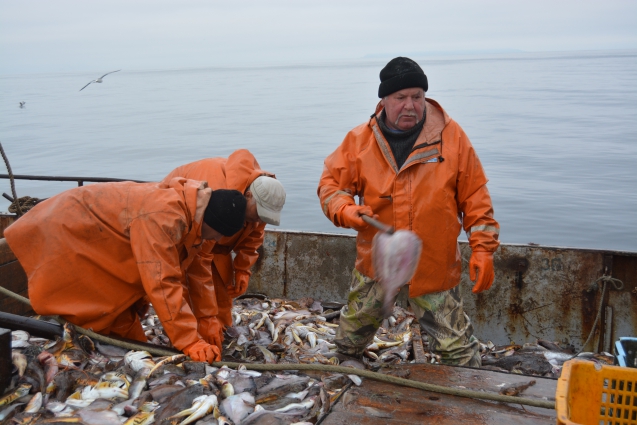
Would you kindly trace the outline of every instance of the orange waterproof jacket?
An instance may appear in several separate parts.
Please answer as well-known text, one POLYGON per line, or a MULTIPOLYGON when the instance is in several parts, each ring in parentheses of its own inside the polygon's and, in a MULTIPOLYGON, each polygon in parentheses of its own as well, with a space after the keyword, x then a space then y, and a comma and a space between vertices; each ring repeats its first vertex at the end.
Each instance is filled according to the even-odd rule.
MULTIPOLYGON (((218 157, 204 159, 178 167, 166 176, 163 181, 165 182, 177 176, 204 181, 214 190, 221 189, 233 189, 244 193, 256 178, 263 175, 274 177, 271 173, 261 170, 254 156, 247 150, 241 149, 232 153, 227 159, 218 157)), ((265 223, 250 223, 246 222, 242 230, 231 237, 224 237, 214 245, 205 244, 202 250, 212 255, 213 263, 226 286, 232 286, 235 271, 250 275, 252 266, 258 258, 257 249, 263 244, 265 223), (232 259, 231 252, 235 253, 236 258, 232 259)), ((214 294, 214 289, 209 285, 204 285, 198 294, 190 294, 198 318, 218 315, 214 294)))
POLYGON ((108 329, 117 317, 143 296, 147 295, 174 346, 180 350, 200 339, 197 330, 197 322, 184 296, 187 280, 183 271, 188 268, 194 273, 210 278, 210 264, 198 256, 201 244, 201 223, 211 192, 203 182, 181 178, 172 180, 168 184, 123 182, 97 184, 71 189, 40 203, 5 230, 6 240, 28 276, 29 296, 34 310, 41 315, 59 315, 73 323, 97 331, 108 329))
MULTIPOLYGON (((493 218, 492 204, 486 185, 487 179, 479 160, 467 136, 458 124, 450 118, 436 101, 426 98, 426 122, 409 156, 400 170, 397 167, 392 152, 377 123, 382 108, 379 104, 370 121, 351 130, 337 149, 326 158, 318 189, 318 194, 324 214, 339 227, 340 211, 346 204, 355 204, 354 196, 358 196, 360 205, 369 205, 382 222, 392 225, 397 229, 413 230, 423 241, 422 254, 414 277, 410 282, 409 297, 450 289, 460 283, 461 259, 457 238, 463 225, 473 250, 494 252, 498 246, 499 225, 493 218)), ((371 256, 371 243, 377 229, 370 226, 357 233, 357 249, 356 270, 367 276, 374 277, 371 256)))

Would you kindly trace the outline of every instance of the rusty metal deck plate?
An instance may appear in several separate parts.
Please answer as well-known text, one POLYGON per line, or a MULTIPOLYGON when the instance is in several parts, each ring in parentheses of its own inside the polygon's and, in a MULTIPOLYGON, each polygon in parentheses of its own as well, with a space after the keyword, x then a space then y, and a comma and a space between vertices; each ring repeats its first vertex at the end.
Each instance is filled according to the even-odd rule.
MULTIPOLYGON (((500 424, 504 425, 517 424, 556 424, 555 410, 453 396, 404 387, 365 378, 361 387, 352 386, 334 405, 331 412, 320 424, 328 425, 387 424, 393 425, 410 424, 500 424)), ((554 401, 557 380, 467 368, 425 364, 401 365, 398 369, 411 371, 408 379, 455 388, 498 393, 503 385, 527 383, 532 380, 537 382, 520 394, 525 398, 554 401)))

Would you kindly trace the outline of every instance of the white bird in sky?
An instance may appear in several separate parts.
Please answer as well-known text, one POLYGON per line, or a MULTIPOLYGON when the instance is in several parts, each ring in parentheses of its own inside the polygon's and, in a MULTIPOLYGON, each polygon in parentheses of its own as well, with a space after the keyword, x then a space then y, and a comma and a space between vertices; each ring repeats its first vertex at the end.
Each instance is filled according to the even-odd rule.
POLYGON ((102 79, 107 75, 108 75, 115 72, 122 71, 120 70, 115 70, 117 71, 112 71, 107 73, 103 75, 97 79, 91 81, 79 90, 81 91, 85 88, 92 83, 102 83, 103 81, 102 79))

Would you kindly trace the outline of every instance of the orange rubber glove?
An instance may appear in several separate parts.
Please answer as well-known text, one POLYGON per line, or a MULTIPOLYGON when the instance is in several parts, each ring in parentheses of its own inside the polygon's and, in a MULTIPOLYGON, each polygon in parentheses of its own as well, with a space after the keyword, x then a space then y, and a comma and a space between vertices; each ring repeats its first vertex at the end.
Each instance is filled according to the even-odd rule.
POLYGON ((208 344, 203 340, 199 340, 194 343, 189 345, 183 349, 184 354, 188 355, 193 361, 212 363, 212 362, 221 360, 221 356, 219 348, 213 345, 208 344))
POLYGON ((198 332, 206 342, 210 344, 215 346, 221 350, 224 337, 223 336, 223 325, 217 317, 206 317, 204 318, 198 319, 198 332))
POLYGON ((339 221, 342 227, 346 227, 354 229, 358 231, 365 229, 368 225, 361 217, 361 215, 366 215, 374 218, 373 212, 370 206, 347 205, 340 210, 340 214, 339 221))
POLYGON ((229 297, 234 298, 244 294, 247 290, 250 276, 248 273, 241 271, 235 271, 235 283, 234 287, 227 287, 227 293, 229 297))
POLYGON ((493 254, 492 252, 480 251, 474 251, 471 256, 469 264, 469 272, 471 281, 475 281, 475 284, 472 290, 473 293, 479 293, 490 288, 493 283, 494 279, 493 254), (476 271, 477 273, 477 281, 476 278, 476 271))

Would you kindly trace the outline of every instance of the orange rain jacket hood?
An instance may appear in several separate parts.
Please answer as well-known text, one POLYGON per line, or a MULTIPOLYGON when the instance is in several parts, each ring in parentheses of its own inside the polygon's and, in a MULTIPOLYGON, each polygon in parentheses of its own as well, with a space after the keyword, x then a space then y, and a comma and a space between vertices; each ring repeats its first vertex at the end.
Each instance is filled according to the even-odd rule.
MULTIPOLYGON (((423 248, 418 267, 410 285, 409 296, 414 297, 455 287, 460 282, 461 268, 461 257, 457 241, 462 226, 468 235, 471 248, 475 251, 495 251, 498 246, 499 225, 493 218, 492 204, 486 185, 487 179, 479 160, 467 136, 458 124, 450 118, 436 101, 426 98, 426 121, 410 155, 399 171, 391 150, 376 121, 382 110, 380 102, 372 119, 350 131, 340 146, 326 158, 318 189, 318 194, 324 214, 337 226, 342 226, 339 213, 347 204, 355 204, 354 196, 358 196, 360 204, 370 206, 381 221, 400 229, 412 230, 423 240, 423 248)), ((377 230, 370 226, 357 233, 357 249, 356 270, 367 276, 374 277, 371 256, 372 240, 377 230)))
POLYGON ((200 339, 195 318, 184 296, 186 281, 184 269, 210 277, 210 263, 206 264, 197 256, 201 242, 201 223, 211 192, 203 182, 180 178, 171 180, 168 184, 123 182, 119 183, 102 183, 71 189, 40 203, 5 230, 5 238, 28 276, 28 290, 33 309, 40 315, 59 315, 73 323, 97 331, 108 330, 117 317, 147 294, 174 347, 181 350, 200 339))
MULTIPOLYGON (((227 159, 219 157, 204 159, 178 167, 166 176, 163 183, 177 176, 204 181, 214 190, 221 189, 232 189, 244 193, 257 177, 264 176, 275 177, 274 174, 262 170, 254 156, 247 149, 240 149, 232 153, 227 159)), ((258 258, 257 249, 262 245, 265 231, 265 223, 250 223, 246 222, 242 230, 230 237, 224 237, 215 244, 204 244, 202 251, 211 254, 213 265, 226 287, 232 286, 235 273, 251 274, 251 268, 258 258), (233 261, 231 254, 232 250, 236 253, 233 261)), ((191 297, 196 316, 200 318, 220 315, 222 322, 227 326, 232 325, 229 307, 220 314, 215 298, 224 297, 225 292, 221 293, 218 286, 213 287, 201 281, 198 294, 191 293, 191 297), (218 289, 215 296, 215 287, 218 289)), ((231 308, 231 300, 219 300, 231 308)))

